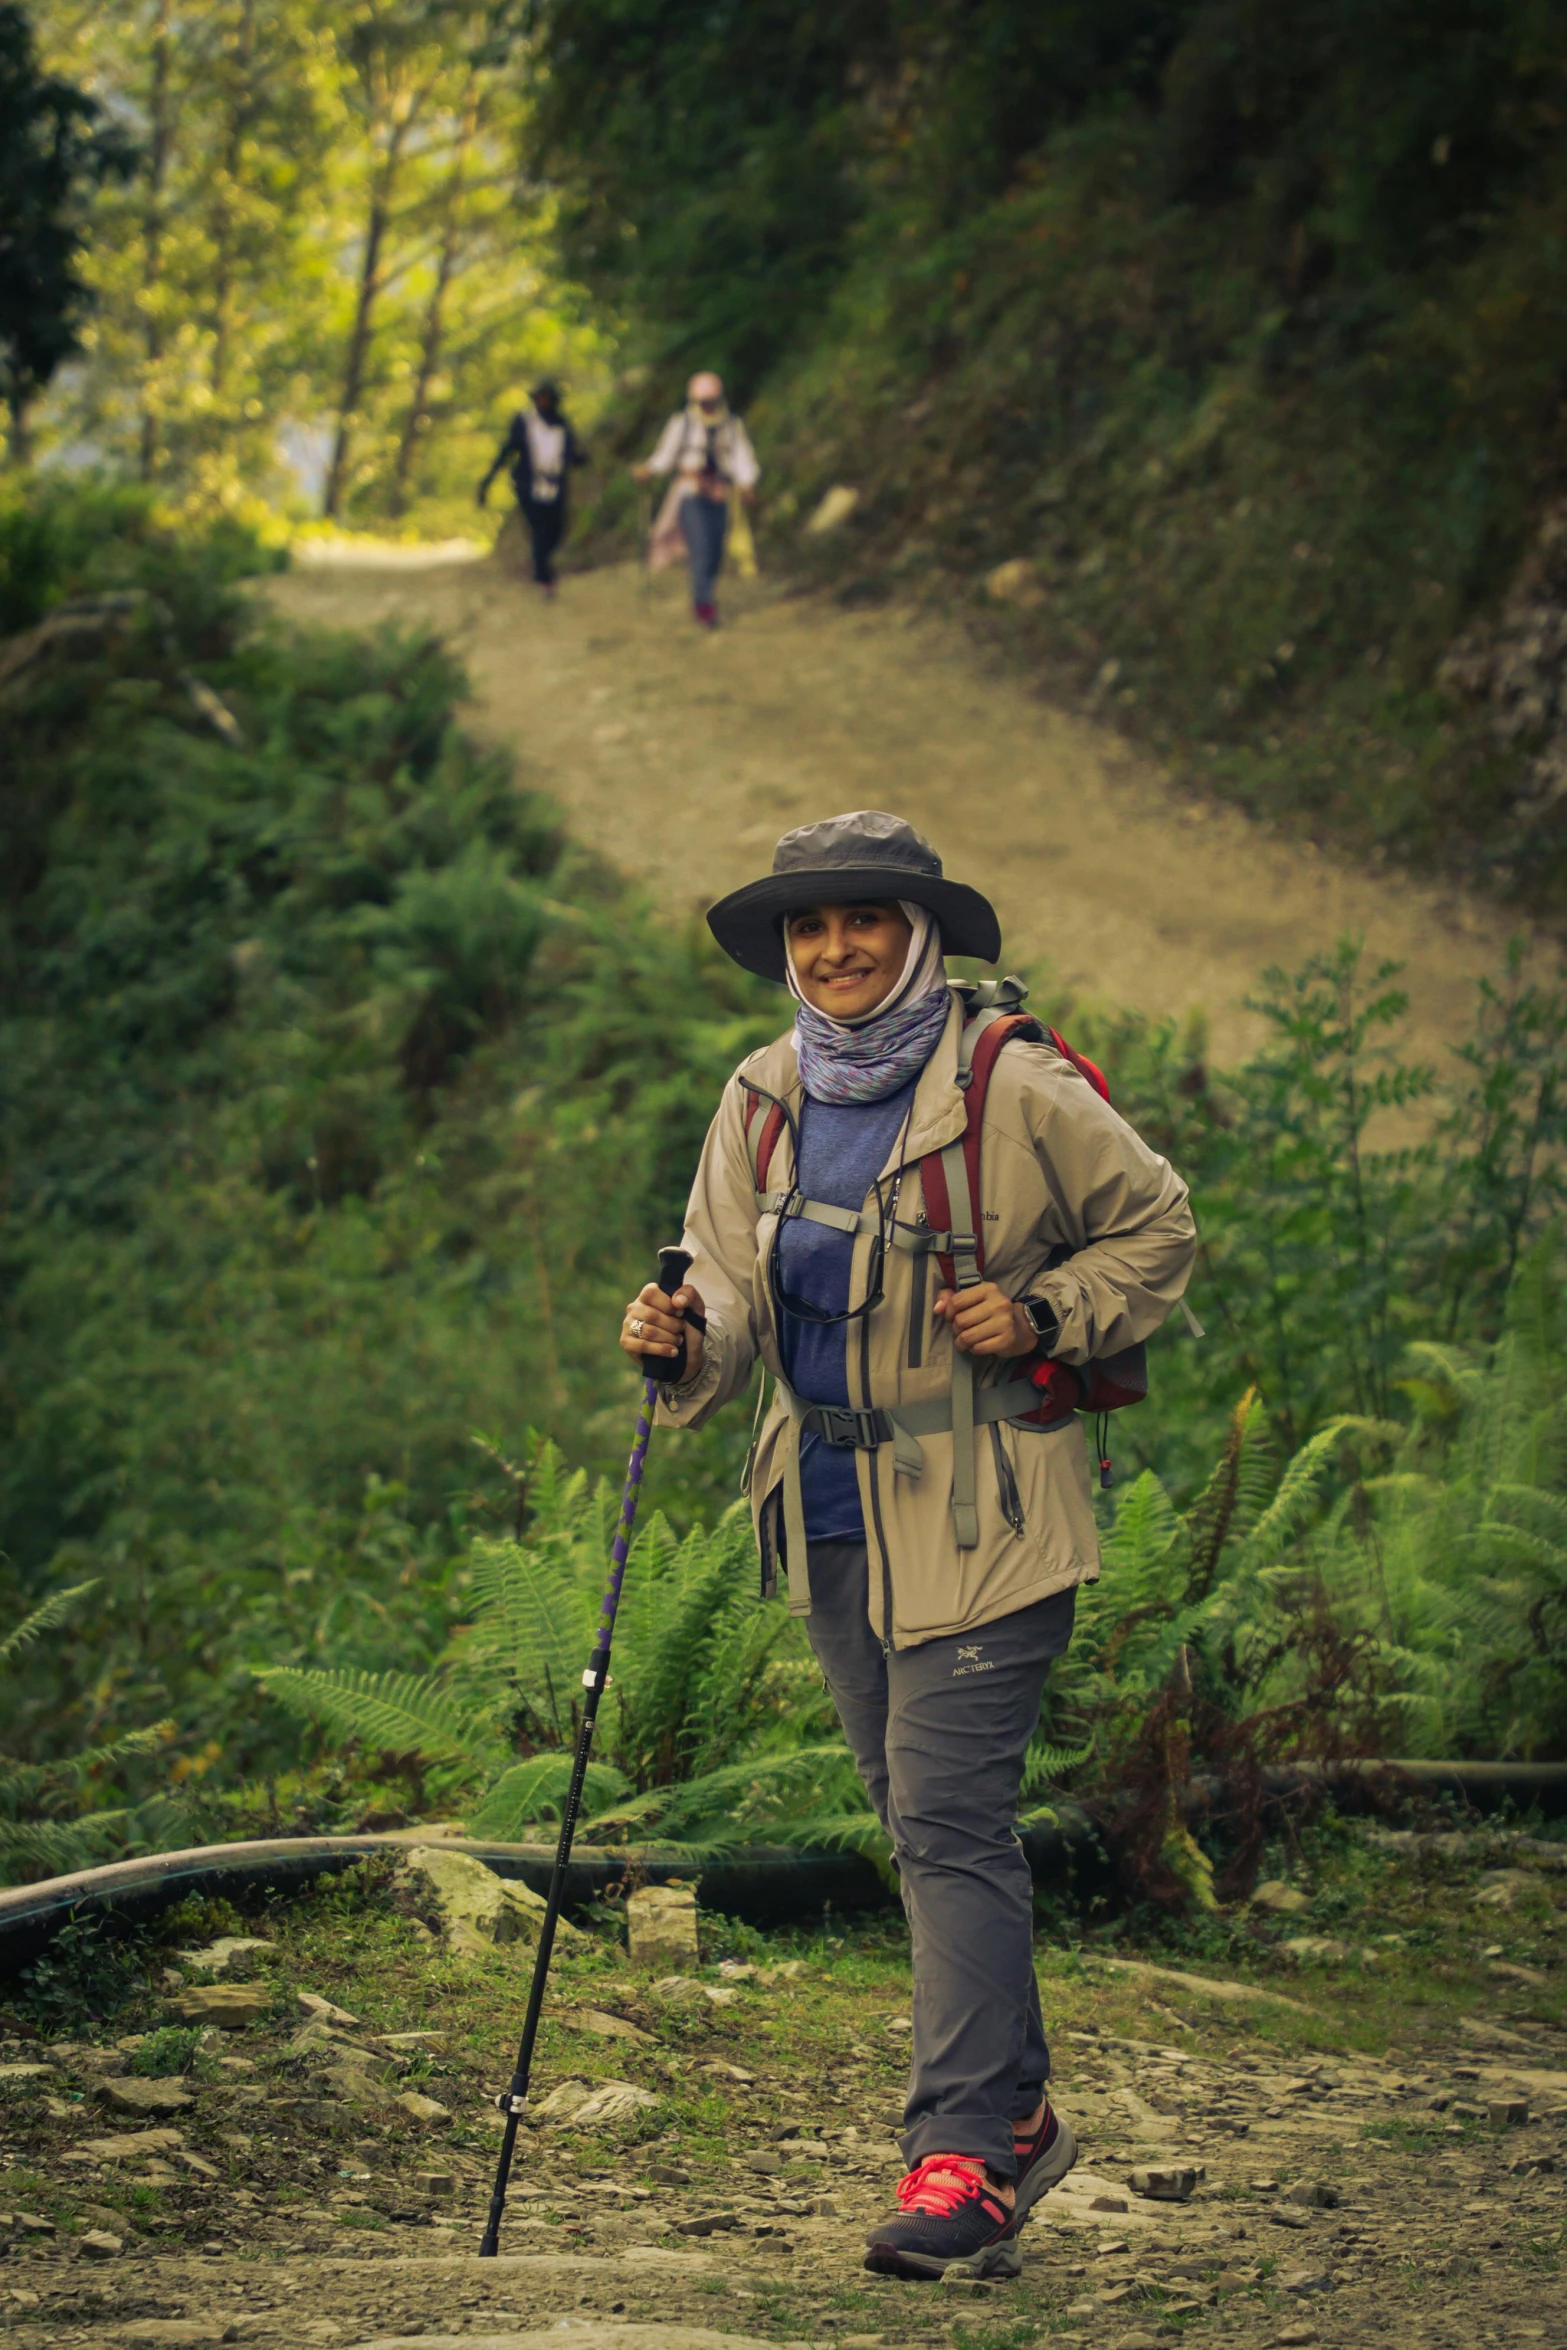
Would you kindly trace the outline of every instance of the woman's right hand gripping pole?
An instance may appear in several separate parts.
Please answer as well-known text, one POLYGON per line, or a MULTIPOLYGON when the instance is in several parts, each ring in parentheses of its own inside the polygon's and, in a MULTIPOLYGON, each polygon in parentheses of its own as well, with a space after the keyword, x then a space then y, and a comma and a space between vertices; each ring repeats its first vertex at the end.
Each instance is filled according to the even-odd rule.
POLYGON ((662 1357, 670 1363, 673 1383, 685 1384, 696 1378, 704 1363, 704 1344, 701 1329, 686 1318, 688 1308, 697 1317, 706 1312, 700 1292, 686 1284, 667 1297, 655 1283, 648 1283, 626 1307, 619 1338, 620 1347, 642 1368, 645 1358, 662 1357), (683 1350, 685 1362, 676 1370, 683 1350))

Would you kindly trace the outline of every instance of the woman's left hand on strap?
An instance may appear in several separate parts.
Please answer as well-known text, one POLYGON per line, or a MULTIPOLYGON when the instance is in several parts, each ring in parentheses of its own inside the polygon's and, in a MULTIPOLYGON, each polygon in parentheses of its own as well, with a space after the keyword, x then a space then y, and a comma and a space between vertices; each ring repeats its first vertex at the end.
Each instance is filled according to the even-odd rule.
POLYGON ((995 1283, 986 1281, 962 1290, 943 1289, 936 1297, 934 1312, 952 1325, 955 1346, 964 1353, 989 1356, 1011 1357, 1033 1354, 1038 1344, 1036 1333, 1022 1307, 1005 1295, 995 1283))

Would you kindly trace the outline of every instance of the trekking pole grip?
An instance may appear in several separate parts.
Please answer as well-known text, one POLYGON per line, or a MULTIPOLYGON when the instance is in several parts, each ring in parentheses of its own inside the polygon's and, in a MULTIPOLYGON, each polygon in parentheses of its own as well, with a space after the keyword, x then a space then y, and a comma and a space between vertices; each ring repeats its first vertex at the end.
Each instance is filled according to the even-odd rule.
MULTIPOLYGON (((658 1249, 657 1286, 665 1296, 672 1297, 681 1286, 692 1263, 692 1254, 677 1244, 658 1249)), ((686 1366, 686 1341, 682 1334, 679 1353, 674 1357, 642 1356, 641 1367, 645 1378, 654 1382, 678 1383, 684 1375, 686 1366)), ((689 1326, 705 1332, 706 1321, 704 1316, 688 1308, 684 1317, 689 1326)))

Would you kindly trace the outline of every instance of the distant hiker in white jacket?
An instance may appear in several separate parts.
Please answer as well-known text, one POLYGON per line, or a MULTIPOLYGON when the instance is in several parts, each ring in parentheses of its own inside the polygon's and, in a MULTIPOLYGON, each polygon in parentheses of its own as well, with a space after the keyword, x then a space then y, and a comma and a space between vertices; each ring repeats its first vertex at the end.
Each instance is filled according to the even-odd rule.
MULTIPOLYGON (((677 558, 683 543, 688 558, 694 619, 707 629, 717 627, 716 585, 723 563, 733 501, 750 499, 761 471, 742 421, 728 409, 720 377, 703 371, 689 379, 687 406, 670 418, 649 460, 633 469, 638 480, 671 477, 669 491, 662 504, 649 541, 649 569, 660 570, 677 558)), ((750 541, 744 512, 738 512, 736 538, 743 529, 750 541)))

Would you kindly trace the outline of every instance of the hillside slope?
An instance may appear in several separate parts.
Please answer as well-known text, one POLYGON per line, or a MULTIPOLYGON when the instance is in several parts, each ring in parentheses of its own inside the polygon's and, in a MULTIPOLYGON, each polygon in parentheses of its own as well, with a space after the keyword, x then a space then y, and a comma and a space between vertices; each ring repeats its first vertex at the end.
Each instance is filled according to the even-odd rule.
MULTIPOLYGON (((1564 628, 1553 524, 1567 313, 1560 299, 1567 82, 1547 11, 1534 3, 1317 0, 1282 17, 1248 0, 1022 10, 1000 0, 797 18, 774 77, 760 87, 727 11, 687 27, 657 0, 613 12, 659 34, 653 53, 593 48, 594 4, 555 19, 553 120, 576 255, 604 291, 640 310, 651 368, 628 395, 627 447, 695 360, 727 365, 764 449, 773 553, 856 602, 901 594, 967 604, 1012 662, 1105 708, 1193 780, 1296 832, 1466 875, 1516 903, 1554 915, 1567 888, 1557 702, 1564 628), (835 232, 803 251, 771 176, 789 123, 809 152, 835 232), (860 493, 840 533, 802 540, 800 524, 832 483, 860 493)), ((628 536, 629 493, 611 488, 600 515, 628 536)))

